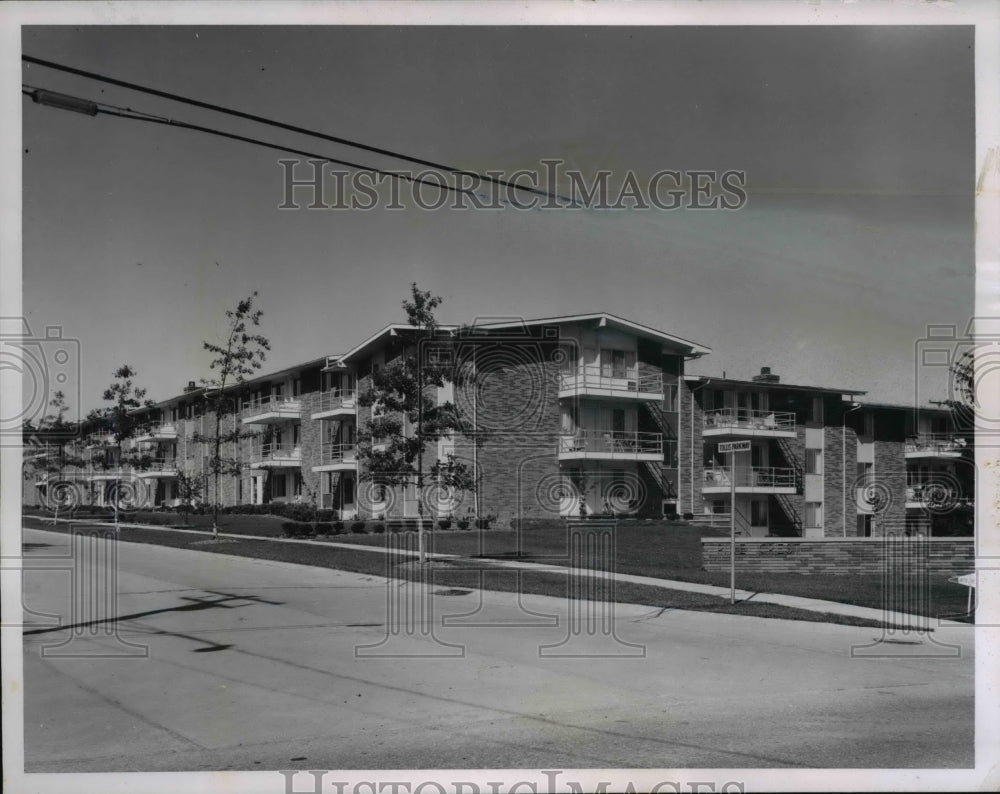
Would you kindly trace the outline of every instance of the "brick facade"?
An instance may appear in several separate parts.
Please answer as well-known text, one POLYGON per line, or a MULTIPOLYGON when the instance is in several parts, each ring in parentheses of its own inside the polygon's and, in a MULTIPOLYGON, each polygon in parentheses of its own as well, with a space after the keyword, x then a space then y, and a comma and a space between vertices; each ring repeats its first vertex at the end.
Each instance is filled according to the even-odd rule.
MULTIPOLYGON (((887 549, 891 559, 902 550, 880 538, 801 538, 776 540, 736 538, 736 573, 879 574, 884 571, 887 549)), ((909 559, 915 572, 953 576, 971 572, 975 566, 975 546, 973 538, 924 538, 912 547, 920 552, 909 559)), ((709 571, 728 571, 730 567, 730 540, 717 538, 702 538, 703 567, 709 571)), ((907 543, 910 539, 896 538, 897 542, 907 543)), ((907 554, 900 554, 900 559, 907 559, 907 554)))

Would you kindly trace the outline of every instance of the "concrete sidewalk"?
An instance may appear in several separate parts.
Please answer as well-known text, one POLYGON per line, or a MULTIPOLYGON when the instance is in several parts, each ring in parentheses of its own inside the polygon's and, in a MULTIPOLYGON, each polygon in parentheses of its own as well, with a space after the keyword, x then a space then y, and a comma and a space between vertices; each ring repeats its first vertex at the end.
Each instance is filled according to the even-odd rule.
MULTIPOLYGON (((948 628, 955 629, 972 629, 972 624, 817 599, 789 595, 737 589, 735 595, 738 602, 750 601, 778 605, 822 613, 878 621, 912 630, 923 631, 948 628)), ((636 575, 496 558, 477 558, 476 562, 481 562, 490 567, 529 570, 567 575, 571 573, 580 576, 598 577, 669 590, 677 590, 724 598, 730 598, 730 589, 726 587, 636 575)), ((268 541, 273 542, 361 550, 384 554, 391 551, 416 557, 419 553, 402 550, 392 550, 378 546, 306 539, 293 539, 220 532, 218 536, 230 539, 268 541)), ((131 523, 119 523, 120 528, 155 530, 212 536, 211 531, 173 528, 163 526, 131 523)), ((432 561, 470 560, 464 556, 427 552, 426 557, 432 561)), ((82 523, 95 526, 114 527, 113 522, 77 521, 70 519, 56 519, 61 523, 82 523)))

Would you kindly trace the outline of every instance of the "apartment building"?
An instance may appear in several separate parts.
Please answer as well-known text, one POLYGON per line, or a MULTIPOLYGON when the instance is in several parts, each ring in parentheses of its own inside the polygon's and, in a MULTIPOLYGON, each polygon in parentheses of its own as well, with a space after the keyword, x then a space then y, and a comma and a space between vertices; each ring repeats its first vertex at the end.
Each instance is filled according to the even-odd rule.
MULTIPOLYGON (((422 500, 424 516, 495 516, 503 527, 512 518, 579 517, 606 514, 652 517, 679 514, 707 524, 728 525, 732 491, 738 533, 750 536, 865 536, 900 529, 940 530, 942 505, 971 500, 974 479, 969 468, 971 434, 956 434, 947 409, 864 404, 858 389, 786 384, 766 367, 749 380, 688 375, 686 365, 711 351, 701 344, 603 312, 532 320, 490 320, 465 327, 441 326, 436 340, 404 324, 390 324, 340 355, 326 356, 253 379, 245 385, 237 411, 221 420, 223 432, 238 429, 253 436, 224 446, 224 455, 240 462, 240 474, 220 476, 218 500, 224 505, 305 502, 336 510, 343 517, 416 517, 422 500), (462 429, 427 449, 423 459, 426 488, 388 486, 366 478, 358 453, 358 435, 382 409, 358 399, 371 389, 373 373, 399 357, 446 356, 450 365, 473 376, 434 389, 433 400, 456 406, 462 429), (476 486, 465 493, 435 486, 432 464, 451 458, 476 474, 476 486), (736 454, 735 466, 718 444, 735 440, 750 441, 750 451, 736 454)), ((214 434, 215 417, 205 410, 204 391, 191 383, 179 394, 137 413, 142 428, 120 451, 99 428, 87 427, 77 464, 62 471, 42 470, 25 480, 25 501, 37 504, 59 477, 84 482, 83 501, 107 505, 125 480, 141 502, 158 506, 176 504, 178 473, 202 478, 204 502, 216 500, 207 445, 195 439, 214 434)), ((413 433, 407 417, 399 417, 404 434, 413 433)))
POLYGON ((740 535, 755 536, 779 535, 813 537, 840 534, 848 514, 854 534, 854 491, 847 488, 856 476, 856 432, 845 421, 853 399, 865 393, 854 389, 785 384, 766 367, 750 380, 702 377, 685 379, 684 403, 685 431, 690 434, 682 487, 682 508, 702 521, 728 523, 730 519, 730 494, 734 492, 736 528, 740 535), (751 449, 731 456, 719 450, 720 443, 738 440, 749 441, 751 449))

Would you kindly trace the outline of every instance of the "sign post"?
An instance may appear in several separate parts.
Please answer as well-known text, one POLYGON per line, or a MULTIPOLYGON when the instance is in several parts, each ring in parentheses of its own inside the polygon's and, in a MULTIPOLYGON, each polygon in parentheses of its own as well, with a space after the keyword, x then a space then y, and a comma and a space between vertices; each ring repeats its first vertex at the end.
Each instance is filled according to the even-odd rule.
POLYGON ((723 453, 728 453, 730 457, 730 536, 731 545, 730 576, 731 605, 735 605, 735 563, 736 551, 735 536, 735 457, 736 453, 750 451, 752 443, 748 440, 743 441, 723 442, 718 444, 718 452, 723 453))

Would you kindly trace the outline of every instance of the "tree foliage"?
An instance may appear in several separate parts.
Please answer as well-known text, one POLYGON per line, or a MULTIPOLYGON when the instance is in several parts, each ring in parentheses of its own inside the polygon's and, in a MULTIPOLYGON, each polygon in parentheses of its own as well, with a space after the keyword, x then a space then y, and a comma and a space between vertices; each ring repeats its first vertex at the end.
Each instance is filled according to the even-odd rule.
POLYGON ((258 432, 243 429, 237 419, 230 430, 223 430, 223 420, 237 415, 246 390, 246 381, 260 370, 270 348, 270 341, 258 332, 263 312, 253 306, 258 294, 255 290, 247 297, 240 300, 235 308, 226 311, 226 337, 222 343, 203 341, 203 348, 214 356, 210 363, 211 377, 203 378, 205 411, 212 415, 212 432, 193 434, 194 442, 208 445, 207 472, 213 477, 213 532, 217 535, 220 498, 219 484, 222 475, 240 477, 246 465, 238 455, 238 446, 242 440, 256 437, 258 432))
POLYGON ((443 300, 412 283, 410 298, 401 302, 409 328, 398 332, 399 355, 371 373, 371 387, 358 397, 359 404, 372 409, 372 415, 358 433, 357 442, 358 458, 363 464, 361 478, 389 486, 417 485, 421 489, 426 476, 442 487, 458 490, 474 490, 477 485, 475 474, 468 465, 450 455, 422 466, 427 447, 456 433, 465 434, 465 426, 453 402, 436 400, 437 390, 447 384, 464 385, 472 376, 455 365, 452 350, 455 341, 451 335, 442 331, 434 313, 443 300))

